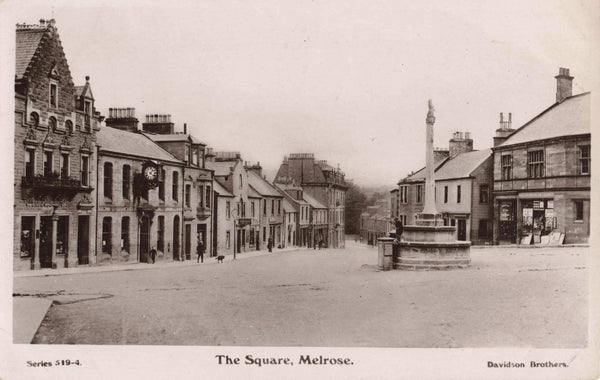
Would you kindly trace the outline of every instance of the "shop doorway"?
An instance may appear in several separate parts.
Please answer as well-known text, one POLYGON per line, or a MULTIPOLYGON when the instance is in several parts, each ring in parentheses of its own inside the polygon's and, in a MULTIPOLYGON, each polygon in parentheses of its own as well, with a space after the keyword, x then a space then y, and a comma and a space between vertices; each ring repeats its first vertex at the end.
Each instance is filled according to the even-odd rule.
POLYGON ((457 219, 457 240, 462 241, 463 241, 467 240, 466 221, 465 219, 457 219))
POLYGON ((85 265, 89 264, 89 216, 85 215, 79 215, 78 218, 78 230, 77 245, 78 265, 85 265))
POLYGON ((40 266, 43 268, 52 268, 52 221, 51 217, 47 216, 40 217, 40 242, 39 246, 40 252, 40 266))
POLYGON ((21 229, 20 252, 20 258, 34 257, 35 237, 35 217, 31 216, 27 216, 25 217, 21 217, 21 229))
MULTIPOLYGON (((197 238, 198 240, 203 242, 205 249, 205 251, 208 251, 210 247, 207 246, 206 224, 198 224, 197 227, 197 238)), ((212 256, 214 255, 213 252, 209 252, 209 255, 212 256)))
POLYGON ((517 239, 517 235, 516 212, 516 201, 504 201, 499 203, 499 221, 498 244, 515 244, 517 239))
POLYGON ((150 225, 149 220, 147 216, 142 216, 140 223, 140 257, 139 262, 148 262, 148 259, 150 247, 149 248, 150 242, 150 225))

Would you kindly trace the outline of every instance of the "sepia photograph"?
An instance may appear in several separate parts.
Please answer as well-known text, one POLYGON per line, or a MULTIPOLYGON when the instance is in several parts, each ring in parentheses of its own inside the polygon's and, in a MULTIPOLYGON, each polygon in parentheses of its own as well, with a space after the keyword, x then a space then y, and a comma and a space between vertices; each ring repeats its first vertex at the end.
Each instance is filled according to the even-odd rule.
POLYGON ((592 133, 598 127, 600 4, 596 1, 304 1, 62 1, 7 1, 0 3, 2 69, 0 78, 3 164, 2 291, 2 379, 97 378, 219 378, 596 379, 599 375, 597 222, 592 133))

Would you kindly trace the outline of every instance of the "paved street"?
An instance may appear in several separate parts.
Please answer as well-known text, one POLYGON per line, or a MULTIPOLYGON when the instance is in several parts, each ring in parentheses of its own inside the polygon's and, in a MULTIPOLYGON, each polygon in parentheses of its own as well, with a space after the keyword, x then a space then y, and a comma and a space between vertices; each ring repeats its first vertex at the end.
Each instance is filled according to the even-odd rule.
POLYGON ((376 272, 377 250, 348 240, 346 250, 299 250, 272 254, 218 264, 212 260, 207 264, 156 267, 151 269, 77 274, 60 276, 15 278, 14 293, 24 295, 40 295, 55 300, 34 339, 33 343, 74 344, 227 345, 418 347, 582 347, 586 345, 588 274, 586 264, 589 247, 526 249, 472 248, 473 265, 467 270, 420 272, 400 271, 376 272))

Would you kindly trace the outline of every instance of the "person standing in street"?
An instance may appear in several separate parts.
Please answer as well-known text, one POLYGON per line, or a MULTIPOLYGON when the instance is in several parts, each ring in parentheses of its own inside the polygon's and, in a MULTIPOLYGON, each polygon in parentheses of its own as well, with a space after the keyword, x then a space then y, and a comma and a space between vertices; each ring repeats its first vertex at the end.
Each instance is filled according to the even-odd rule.
POLYGON ((155 262, 157 252, 155 248, 156 247, 152 247, 150 253, 150 258, 151 258, 153 265, 155 262))
POLYGON ((197 262, 202 262, 203 264, 204 248, 204 244, 202 240, 199 240, 197 246, 197 262))
POLYGON ((272 252, 273 245, 273 241, 271 237, 269 237, 268 240, 268 252, 272 252))
POLYGON ((403 232, 403 226, 402 221, 401 221, 397 218, 396 217, 394 221, 395 225, 395 231, 396 239, 397 241, 401 241, 401 236, 403 232))

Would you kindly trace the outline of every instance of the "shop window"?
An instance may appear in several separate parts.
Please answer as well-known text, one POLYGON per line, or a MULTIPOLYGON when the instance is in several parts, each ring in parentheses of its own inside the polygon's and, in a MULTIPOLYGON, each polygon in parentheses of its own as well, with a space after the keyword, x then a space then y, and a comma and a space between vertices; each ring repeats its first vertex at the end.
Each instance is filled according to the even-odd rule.
POLYGON ((582 145, 584 146, 579 146, 579 165, 580 173, 578 174, 590 174, 591 156, 590 145, 582 145))
POLYGON ((131 167, 128 165, 123 165, 122 174, 122 193, 123 199, 130 199, 130 191, 131 171, 131 167))
POLYGON ((130 236, 129 232, 130 228, 130 217, 126 216, 122 218, 121 227, 121 250, 124 251, 129 252, 130 246, 130 236))
POLYGON ((486 185, 480 185, 479 190, 479 202, 482 203, 488 203, 489 201, 489 185, 485 184, 486 185))
POLYGON ((111 162, 106 162, 105 164, 104 162, 103 183, 104 197, 110 199, 112 199, 112 181, 113 183, 112 172, 113 166, 111 162))
POLYGON ((574 200, 575 210, 575 221, 583 221, 584 219, 584 202, 581 200, 576 200, 575 202, 574 200))
POLYGON ((35 216, 25 216, 21 218, 21 231, 20 258, 29 258, 33 257, 33 255, 35 244, 35 216))
POLYGON ((501 156, 502 176, 502 180, 511 180, 512 178, 512 154, 505 154, 501 156))
POLYGON ((534 151, 528 151, 528 178, 540 178, 544 176, 544 150, 536 150, 534 151))

